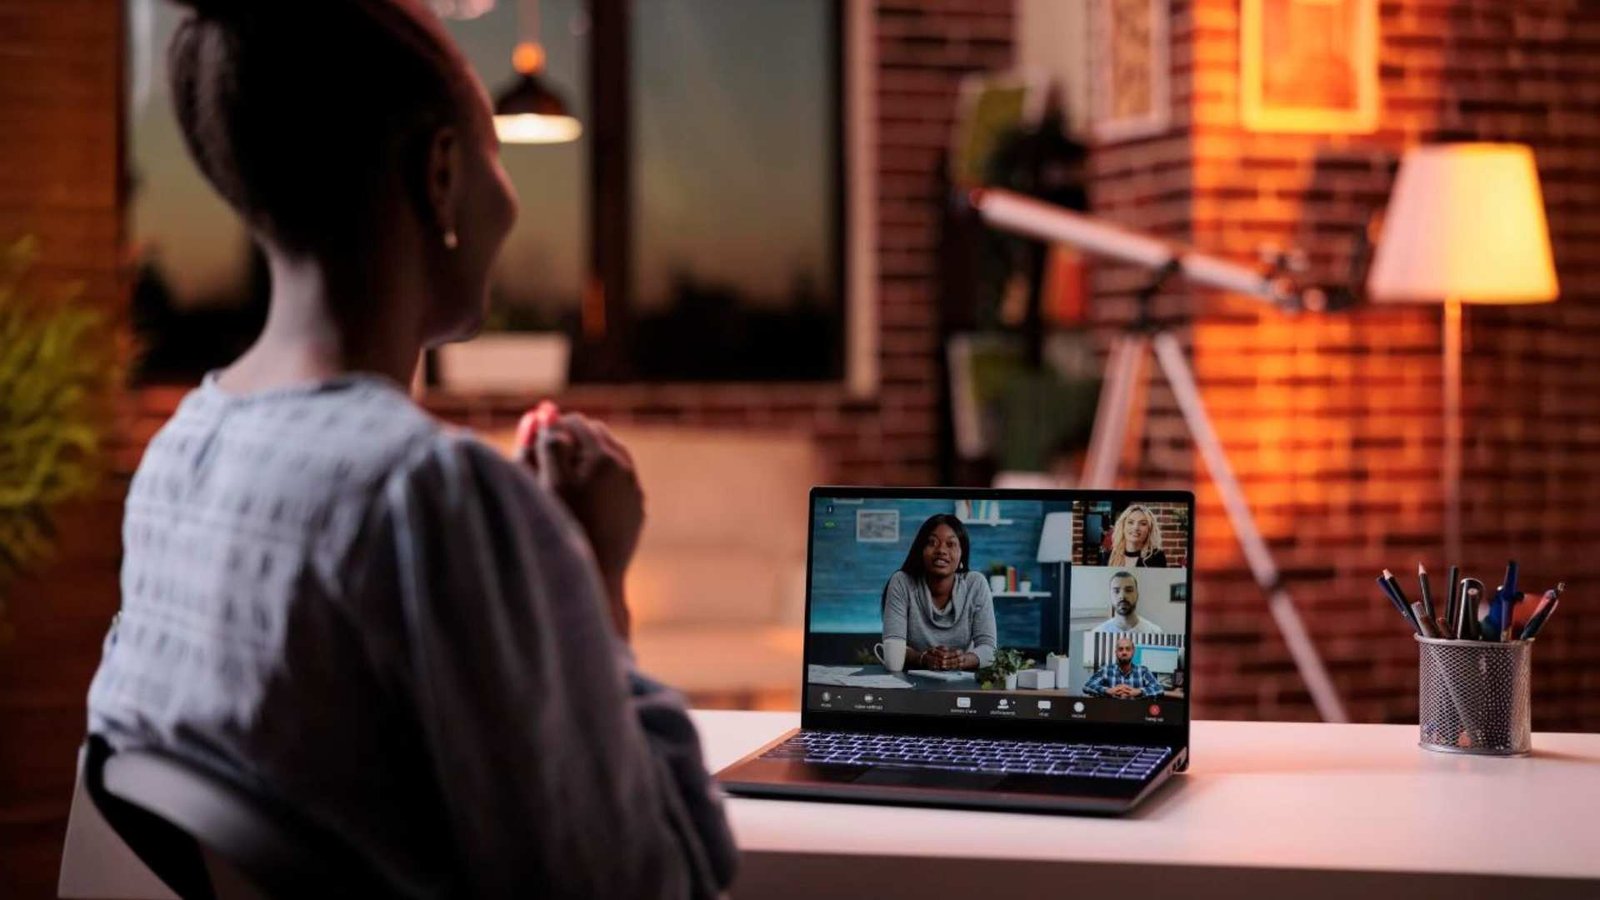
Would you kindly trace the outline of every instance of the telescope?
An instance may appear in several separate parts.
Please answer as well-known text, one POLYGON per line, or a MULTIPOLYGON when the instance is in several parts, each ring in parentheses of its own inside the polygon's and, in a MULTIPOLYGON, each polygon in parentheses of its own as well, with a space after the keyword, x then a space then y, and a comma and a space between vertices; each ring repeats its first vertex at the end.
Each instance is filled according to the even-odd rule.
MULTIPOLYGON (((971 193, 971 204, 989 225, 1024 236, 1072 245, 1085 252, 1153 270, 1155 276, 1139 293, 1139 315, 1112 343, 1081 484, 1084 488, 1113 488, 1130 432, 1141 433, 1137 419, 1147 407, 1141 398, 1148 385, 1143 371, 1147 353, 1152 350, 1168 382, 1184 422, 1216 486, 1254 579, 1268 599, 1268 608, 1322 719, 1332 722, 1349 722, 1343 703, 1281 577, 1207 411, 1181 342, 1165 324, 1153 322, 1149 314, 1150 301, 1168 278, 1178 274, 1193 283, 1263 300, 1286 313, 1340 309, 1354 304, 1356 293, 1353 288, 1304 285, 1295 276, 1305 267, 1295 254, 1278 254, 1265 268, 1253 268, 1006 190, 980 188, 971 193)), ((1354 267, 1364 267, 1364 251, 1357 251, 1354 267)))
MULTIPOLYGON (((1304 285, 1295 276, 1304 268, 1303 253, 1274 253, 1268 265, 1256 268, 1202 252, 1192 247, 1152 236, 1004 189, 978 188, 971 192, 970 201, 988 225, 1039 240, 1069 244, 1091 254, 1153 270, 1161 275, 1176 274, 1195 284, 1261 299, 1287 313, 1332 311, 1351 307, 1356 301, 1356 289, 1342 285, 1304 285)), ((1363 265, 1365 249, 1355 255, 1357 265, 1363 265)), ((1361 280, 1353 278, 1351 284, 1360 284, 1361 280)))

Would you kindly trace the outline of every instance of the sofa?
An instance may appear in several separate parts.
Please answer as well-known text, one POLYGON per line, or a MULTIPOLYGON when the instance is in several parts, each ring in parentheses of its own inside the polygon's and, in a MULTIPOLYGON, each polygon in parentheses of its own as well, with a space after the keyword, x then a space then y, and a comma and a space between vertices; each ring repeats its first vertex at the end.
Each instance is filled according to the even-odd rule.
MULTIPOLYGON (((812 439, 807 435, 675 427, 619 425, 612 429, 633 454, 645 496, 646 519, 639 548, 625 583, 633 616, 632 644, 640 669, 685 693, 694 705, 705 708, 798 708, 805 602, 808 490, 821 480, 821 463, 812 439)), ((484 434, 484 438, 509 453, 514 436, 508 431, 484 434)))

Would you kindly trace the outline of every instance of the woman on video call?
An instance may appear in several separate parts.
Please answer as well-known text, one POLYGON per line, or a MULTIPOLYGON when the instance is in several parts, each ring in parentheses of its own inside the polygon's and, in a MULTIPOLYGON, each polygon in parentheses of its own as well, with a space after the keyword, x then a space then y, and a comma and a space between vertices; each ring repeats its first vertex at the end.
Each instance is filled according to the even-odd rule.
POLYGON ((1105 565, 1115 568, 1140 567, 1165 567, 1169 564, 1162 548, 1162 534, 1158 519, 1147 506, 1136 504, 1128 507, 1118 516, 1113 529, 1111 552, 1105 565))
POLYGON ((996 627, 992 598, 986 578, 969 570, 970 539, 963 523, 952 514, 930 516, 921 526, 900 569, 892 575, 883 592, 883 639, 903 639, 907 642, 906 669, 973 670, 993 662, 996 646, 996 627))

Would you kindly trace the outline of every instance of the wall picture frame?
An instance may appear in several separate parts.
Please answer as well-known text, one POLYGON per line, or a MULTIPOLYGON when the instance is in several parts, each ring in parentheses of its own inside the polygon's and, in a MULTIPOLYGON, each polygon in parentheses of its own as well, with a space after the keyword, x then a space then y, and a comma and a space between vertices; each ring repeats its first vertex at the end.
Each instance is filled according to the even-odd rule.
POLYGON ((1378 49, 1378 0, 1240 0, 1240 122, 1249 131, 1303 133, 1369 133, 1376 130, 1379 116, 1378 49))
POLYGON ((875 543, 896 544, 900 542, 900 513, 898 509, 859 509, 856 513, 856 540, 860 543, 875 543))
POLYGON ((1099 143, 1111 143, 1155 136, 1167 131, 1171 124, 1169 0, 1094 0, 1090 18, 1091 132, 1099 143))

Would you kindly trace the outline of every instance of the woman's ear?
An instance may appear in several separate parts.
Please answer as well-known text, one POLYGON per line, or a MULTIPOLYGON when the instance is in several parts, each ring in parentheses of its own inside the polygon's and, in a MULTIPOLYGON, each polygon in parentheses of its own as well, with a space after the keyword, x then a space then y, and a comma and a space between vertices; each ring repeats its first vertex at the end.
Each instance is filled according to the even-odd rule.
POLYGON ((448 249, 454 249, 458 242, 456 230, 462 179, 462 144, 458 129, 452 125, 436 129, 429 143, 426 165, 426 195, 433 220, 431 224, 438 230, 436 236, 448 249))

